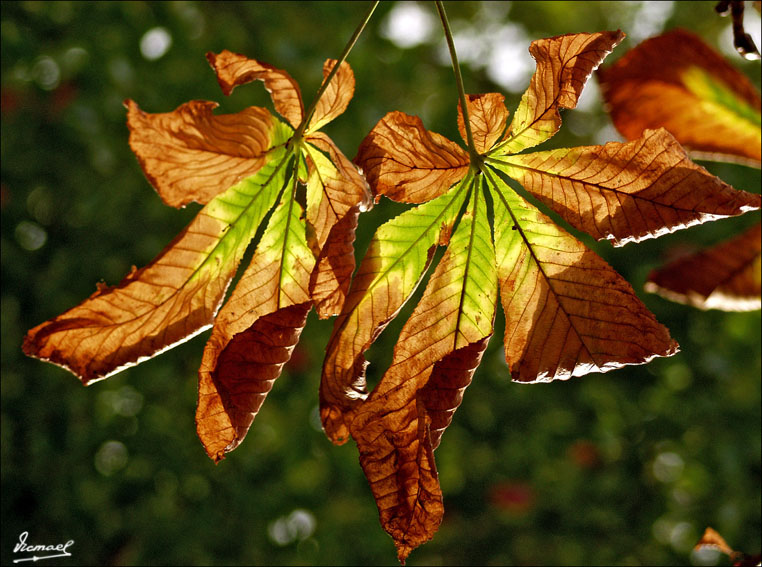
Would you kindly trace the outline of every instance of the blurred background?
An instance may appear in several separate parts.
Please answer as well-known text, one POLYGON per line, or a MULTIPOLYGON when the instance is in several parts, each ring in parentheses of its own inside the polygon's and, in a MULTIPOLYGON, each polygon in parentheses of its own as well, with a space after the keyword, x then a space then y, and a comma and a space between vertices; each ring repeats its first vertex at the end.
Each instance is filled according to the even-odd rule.
MULTIPOLYGON (((198 365, 208 332, 156 358, 86 389, 66 371, 21 354, 24 332, 87 298, 101 281, 114 286, 135 266, 144 266, 195 216, 198 205, 178 211, 162 205, 129 149, 123 99, 132 98, 147 112, 168 112, 191 98, 220 101, 220 112, 236 112, 250 105, 272 106, 261 83, 246 85, 225 99, 204 56, 207 51, 233 50, 287 70, 300 84, 307 103, 319 85, 323 60, 338 56, 369 4, 362 2, 57 2, 2 2, 2 444, 2 564, 11 564, 20 532, 29 531, 29 543, 55 544, 73 540, 72 558, 47 560, 46 565, 396 565, 395 547, 382 528, 353 443, 334 448, 321 432, 317 408, 321 361, 332 323, 311 315, 301 341, 241 447, 216 466, 206 457, 194 431, 198 365)), ((412 553, 408 565, 598 564, 724 564, 724 556, 691 552, 706 526, 715 527, 736 550, 760 552, 760 313, 702 312, 641 292, 647 273, 678 251, 693 250, 736 234, 760 219, 755 213, 712 223, 616 250, 606 243, 587 242, 633 284, 639 295, 681 345, 681 354, 645 365, 546 385, 512 384, 502 353, 502 314, 487 353, 436 454, 447 511, 436 538, 412 553)), ((760 66, 733 53, 729 19, 716 16, 713 2, 447 2, 468 93, 502 91, 512 112, 535 69, 527 50, 530 40, 566 33, 621 28, 629 36, 608 59, 609 64, 642 39, 674 27, 692 29, 760 86, 760 66)), ((456 89, 435 9, 432 3, 383 2, 349 58, 358 83, 348 111, 324 129, 351 158, 371 127, 389 110, 419 115, 427 127, 456 141, 456 89)), ((621 140, 604 111, 592 78, 578 109, 564 112, 562 131, 540 149, 621 140)), ((736 188, 759 192, 760 171, 742 166, 702 163, 736 188)), ((369 382, 377 382, 404 320, 399 318, 370 350, 369 382)), ((399 209, 384 201, 361 218, 356 254, 363 254, 375 228, 399 209)), ((747 30, 759 35, 759 15, 747 8, 747 30)))

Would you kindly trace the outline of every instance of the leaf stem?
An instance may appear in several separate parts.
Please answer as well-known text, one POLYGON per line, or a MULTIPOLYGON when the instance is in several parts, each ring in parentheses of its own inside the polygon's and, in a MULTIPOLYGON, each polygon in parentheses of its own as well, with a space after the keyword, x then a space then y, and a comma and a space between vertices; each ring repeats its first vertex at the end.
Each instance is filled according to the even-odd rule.
POLYGON ((292 139, 297 141, 301 139, 306 128, 314 113, 318 103, 333 78, 338 71, 341 65, 346 59, 369 21, 380 0, 373 2, 360 24, 356 29, 328 75, 323 82, 310 106, 307 110, 301 123, 297 129, 292 139))
POLYGON ((474 144, 468 110, 467 101, 453 38, 442 0, 437 0, 435 3, 438 11, 448 45, 449 50, 459 96, 466 134, 468 149, 472 165, 477 166, 477 171, 482 160, 477 151, 474 144))

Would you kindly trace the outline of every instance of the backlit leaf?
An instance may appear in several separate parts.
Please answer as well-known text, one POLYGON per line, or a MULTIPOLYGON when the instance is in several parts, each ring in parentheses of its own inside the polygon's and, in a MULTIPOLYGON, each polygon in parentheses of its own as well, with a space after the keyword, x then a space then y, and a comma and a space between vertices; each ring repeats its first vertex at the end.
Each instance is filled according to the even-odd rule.
POLYGON ((382 225, 376 232, 354 279, 342 313, 336 320, 324 362, 320 393, 321 414, 326 433, 335 444, 347 442, 349 432, 345 414, 367 396, 364 374, 366 362, 363 354, 378 335, 395 316, 419 283, 423 273, 430 264, 436 245, 448 241, 457 215, 466 197, 469 177, 453 190, 423 205, 408 211, 382 225))
MULTIPOLYGON (((636 296, 631 286, 607 264, 515 192, 502 177, 512 176, 580 229, 622 242, 661 234, 724 215, 735 215, 760 206, 758 197, 733 190, 690 162, 671 136, 662 131, 651 133, 634 143, 511 155, 551 137, 560 125, 559 108, 574 108, 588 75, 623 36, 620 32, 563 36, 531 44, 538 68, 505 136, 508 113, 501 94, 468 95, 466 102, 475 146, 469 152, 425 128, 419 118, 392 111, 380 120, 362 143, 356 159, 376 193, 404 203, 421 203, 378 228, 358 271, 328 343, 321 385, 321 416, 328 437, 341 444, 350 433, 357 443, 361 462, 376 500, 382 525, 393 538, 402 563, 413 548, 433 537, 444 511, 433 454, 463 396, 491 336, 498 290, 506 317, 505 350, 512 377, 519 382, 552 381, 641 363, 677 352, 677 345, 636 296), (395 345, 392 363, 372 392, 366 392, 364 352, 400 310, 427 271, 437 245, 448 246, 395 345)), ((462 107, 458 125, 462 138, 467 138, 462 107)))
POLYGON ((312 274, 310 284, 310 294, 315 304, 316 311, 321 318, 337 315, 340 311, 346 297, 355 266, 354 249, 354 239, 360 213, 362 209, 359 205, 352 209, 337 223, 333 227, 326 242, 319 255, 316 268, 312 274))
POLYGON ((101 379, 153 356, 187 339, 210 326, 245 250, 257 227, 271 206, 286 177, 281 159, 286 150, 280 149, 257 174, 233 186, 206 205, 192 222, 146 267, 132 272, 116 287, 103 287, 81 304, 29 331, 23 345, 25 353, 62 366, 80 377, 85 384, 101 379))
POLYGON ((731 556, 736 553, 726 542, 722 536, 717 531, 710 527, 707 527, 701 538, 694 548, 694 549, 713 548, 727 555, 731 556))
POLYGON ((707 527, 699 542, 694 547, 694 551, 700 551, 706 549, 714 549, 728 556, 734 567, 754 567, 759 566, 762 561, 762 557, 760 554, 750 555, 740 551, 733 550, 721 535, 711 527, 707 527))
POLYGON ((277 112, 287 120, 292 127, 297 128, 303 119, 304 110, 300 90, 295 80, 285 71, 274 67, 270 65, 224 49, 220 54, 207 53, 207 58, 217 75, 218 81, 225 95, 229 95, 235 87, 257 80, 261 80, 270 94, 277 112))
POLYGON ((358 214, 372 207, 373 202, 370 190, 364 178, 328 137, 319 132, 308 135, 303 149, 308 169, 307 188, 307 221, 312 229, 308 238, 313 251, 320 257, 311 282, 312 295, 319 317, 324 318, 338 314, 344 301, 355 265, 353 243, 358 214))
POLYGON ((561 126, 560 109, 570 109, 575 108, 583 88, 590 75, 624 37, 622 31, 588 34, 571 34, 533 41, 528 50, 537 63, 537 69, 515 113, 504 142, 499 148, 499 154, 513 154, 537 145, 553 136, 561 126))
POLYGON ((497 177, 490 176, 495 214, 495 241, 498 252, 497 262, 503 308, 506 315, 505 347, 507 360, 514 380, 522 382, 545 382, 579 376, 592 372, 605 372, 630 364, 642 364, 657 356, 669 356, 677 352, 677 345, 637 297, 629 284, 598 256, 519 196, 497 177))
POLYGON ((400 560, 404 560, 412 549, 429 539, 441 521, 443 510, 433 453, 462 398, 463 392, 477 366, 492 330, 497 292, 494 255, 483 193, 472 188, 480 182, 472 180, 470 203, 450 241, 447 252, 432 276, 421 300, 400 334, 391 366, 365 403, 358 408, 350 429, 360 451, 360 460, 378 504, 382 524, 395 540, 400 560))
MULTIPOLYGON (((467 103, 475 149, 481 153, 488 151, 502 136, 509 113, 504 104, 504 96, 498 93, 488 93, 479 95, 467 95, 467 103)), ((458 110, 458 124, 459 132, 463 140, 467 142, 467 137, 462 109, 459 103, 458 110)))
POLYGON ((418 117, 398 112, 391 112, 381 119, 361 144, 354 162, 362 164, 363 170, 369 183, 377 195, 384 195, 397 201, 412 203, 421 203, 437 197, 453 183, 462 178, 468 169, 469 160, 467 153, 456 144, 436 133, 427 131, 418 117))
POLYGON ((197 427, 200 438, 210 456, 217 461, 240 443, 297 341, 305 322, 310 305, 309 283, 315 260, 306 243, 299 204, 290 198, 281 202, 273 215, 250 264, 215 321, 212 334, 205 348, 200 370, 199 403, 197 414, 197 427))
MULTIPOLYGON (((185 230, 147 267, 134 271, 114 289, 103 286, 82 304, 29 331, 24 343, 25 353, 62 365, 88 384, 153 356, 215 324, 199 369, 199 401, 196 418, 198 434, 209 456, 217 461, 240 443, 297 342, 309 311, 316 304, 321 317, 340 311, 354 266, 352 246, 359 213, 372 205, 371 193, 361 174, 328 137, 316 130, 343 112, 352 96, 355 81, 350 67, 345 62, 319 102, 309 134, 299 137, 292 127, 300 128, 304 113, 298 86, 285 71, 228 51, 207 56, 225 93, 252 80, 263 80, 277 110, 292 126, 280 121, 265 109, 252 107, 233 115, 213 115, 216 102, 192 101, 167 114, 147 114, 132 101, 127 101, 130 144, 147 176, 166 203, 179 207, 193 200, 207 204, 185 230), (217 313, 245 250, 259 232, 263 232, 254 255, 224 307, 217 313), (270 213, 266 229, 260 227, 270 213)), ((324 67, 326 75, 336 62, 329 60, 324 67)))
POLYGON ((653 237, 714 219, 741 214, 760 207, 760 196, 734 189, 691 161, 677 142, 667 131, 645 131, 641 137, 629 143, 612 142, 602 146, 589 146, 510 156, 488 161, 521 184, 555 211, 574 227, 599 239, 607 238, 616 246, 653 237))
POLYGON ((669 299, 704 309, 719 309, 727 311, 738 311, 757 310, 762 308, 762 266, 762 226, 758 223, 744 233, 710 248, 673 261, 650 274, 645 287, 646 291, 659 293, 669 299))
MULTIPOLYGON (((343 62, 335 76, 318 102, 314 113, 305 132, 310 133, 318 130, 345 111, 353 95, 355 86, 354 75, 348 63, 343 62)), ((335 65, 335 60, 330 59, 325 62, 323 69, 324 81, 335 65)))
POLYGON ((628 139, 638 138, 645 129, 666 128, 688 149, 703 158, 707 154, 718 154, 726 159, 747 161, 759 167, 761 146, 760 113, 761 103, 759 93, 748 79, 713 49, 692 33, 678 29, 644 41, 610 67, 598 71, 601 87, 615 125, 628 139))
MULTIPOLYGON (((636 139, 644 128, 665 127, 696 157, 741 163, 759 167, 762 136, 759 93, 747 78, 727 62, 722 56, 696 36, 683 30, 674 30, 640 43, 610 68, 599 70, 599 79, 615 125, 627 137, 636 139)), ((747 310, 760 308, 759 226, 744 234, 691 257, 678 260, 652 274, 645 288, 669 299, 704 309, 747 310)))
POLYGON ((272 137, 276 122, 265 108, 251 107, 236 114, 214 115, 212 111, 218 103, 203 101, 193 101, 183 104, 172 113, 150 114, 141 111, 133 101, 127 100, 128 126, 130 130, 130 146, 135 153, 147 177, 167 205, 181 207, 193 201, 205 204, 225 190, 257 172, 268 159, 267 152, 272 151, 272 137))

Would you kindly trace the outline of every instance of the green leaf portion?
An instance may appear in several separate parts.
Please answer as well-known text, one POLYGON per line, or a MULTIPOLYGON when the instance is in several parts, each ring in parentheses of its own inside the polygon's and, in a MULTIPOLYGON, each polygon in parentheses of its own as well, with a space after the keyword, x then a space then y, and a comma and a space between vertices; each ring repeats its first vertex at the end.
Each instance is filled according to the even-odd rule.
MULTIPOLYGON (((395 349, 391 368, 403 365, 405 381, 429 372, 435 363, 454 351, 477 342, 492 334, 497 295, 497 279, 494 250, 484 194, 479 187, 481 177, 471 179, 469 186, 469 203, 451 239, 446 252, 429 281, 423 296, 401 333, 395 349)), ((385 395, 400 385, 394 380, 387 380, 386 375, 371 395, 371 400, 385 395)))
POLYGON ((517 194, 498 176, 489 174, 495 214, 495 242, 502 303, 506 318, 505 344, 506 358, 514 380, 524 382, 548 381, 579 376, 592 372, 604 372, 632 364, 642 364, 657 356, 670 356, 677 352, 677 345, 637 297, 632 287, 603 260, 517 194))
POLYGON ((393 285, 393 281, 401 284, 399 288, 405 299, 413 292, 430 260, 435 244, 447 244, 457 215, 465 199, 470 178, 455 187, 446 194, 414 209, 409 210, 381 226, 374 237, 367 256, 368 264, 374 268, 374 278, 367 291, 371 295, 378 289, 393 285))
MULTIPOLYGON (((258 172, 224 191, 202 208, 192 222, 147 266, 131 273, 116 287, 101 286, 96 293, 79 305, 31 330, 24 341, 25 353, 62 366, 77 375, 85 384, 105 378, 131 365, 136 364, 188 339, 211 325, 230 282, 251 238, 275 201, 286 180, 289 151, 281 145, 269 153, 269 158, 258 172)), ((288 129, 279 129, 281 141, 288 129)))
MULTIPOLYGON (((425 292, 399 336, 391 366, 366 401, 358 407, 350 428, 359 450, 360 459, 378 506, 381 524, 394 539, 401 558, 433 535, 443 516, 442 494, 439 486, 433 453, 460 402, 491 334, 497 298, 497 282, 494 253, 485 196, 480 187, 482 178, 470 176, 461 185, 461 193, 470 195, 469 202, 450 240, 447 250, 428 283, 425 292)), ((457 214, 461 207, 451 207, 457 214)))
POLYGON ((288 168, 289 174, 279 203, 272 214, 252 259, 228 300, 216 318, 211 337, 207 343, 199 372, 199 403, 197 409, 197 431, 209 456, 218 461, 241 442, 298 339, 312 304, 309 291, 310 274, 315 265, 315 257, 306 242, 306 230, 302 207, 295 198, 298 163, 291 159, 288 168))
POLYGON ((203 278, 207 272, 232 262, 237 265, 250 241, 254 236, 263 219, 271 208, 284 185, 288 174, 286 163, 292 152, 281 146, 274 151, 269 161, 257 174, 242 181, 213 199, 203 210, 206 215, 226 225, 221 234, 219 240, 209 252, 203 263, 198 267, 187 283, 192 283, 194 279, 203 278))
POLYGON ((759 110, 751 106, 748 102, 732 91, 723 83, 715 79, 700 67, 692 66, 682 72, 681 77, 683 83, 688 90, 697 96, 707 113, 715 115, 719 112, 733 123, 746 123, 745 125, 737 124, 744 129, 754 128, 759 129, 762 124, 762 117, 759 110))
MULTIPOLYGON (((274 212, 257 248, 257 265, 277 264, 279 268, 277 272, 277 301, 275 309, 310 301, 309 284, 309 276, 315 266, 315 258, 306 241, 306 230, 303 207, 295 200, 295 191, 287 190, 274 212)), ((295 183, 296 177, 292 177, 288 180, 295 183)))
MULTIPOLYGON (((336 179, 339 175, 336 167, 330 158, 312 144, 305 143, 302 152, 302 156, 308 156, 314 165, 311 172, 305 172, 306 198, 309 219, 315 231, 316 245, 322 249, 332 227, 342 218, 343 211, 336 210, 336 205, 330 201, 327 192, 327 187, 331 180, 336 179)), ((351 197, 348 193, 347 200, 351 197)))
MULTIPOLYGON (((370 280, 366 286, 357 285, 355 293, 361 298, 353 308, 351 314, 358 315, 363 306, 372 304, 374 295, 378 293, 392 293, 400 298, 390 306, 395 314, 414 291, 430 261, 436 245, 448 243, 457 216, 467 195, 471 178, 470 176, 441 197, 407 211, 387 222, 378 229, 370 245, 356 278, 362 281, 370 280)), ((386 317, 373 317, 374 326, 385 321, 386 317)))
POLYGON ((373 238, 356 276, 342 312, 336 321, 333 333, 328 345, 321 386, 321 412, 327 435, 336 443, 345 443, 349 432, 344 423, 344 413, 366 396, 364 375, 365 361, 363 354, 386 325, 393 319, 416 288, 431 260, 437 245, 449 242, 453 226, 465 200, 473 175, 467 174, 465 178, 440 197, 405 212, 381 226, 373 238))
MULTIPOLYGON (((454 330, 454 351, 491 335, 497 297, 497 279, 495 267, 495 253, 487 211, 485 195, 481 189, 482 177, 474 179, 469 205, 462 217, 448 247, 448 254, 453 256, 452 265, 446 274, 446 280, 439 286, 451 288, 457 293, 458 305, 457 318, 454 330)), ((446 256, 442 264, 450 264, 446 256)))
POLYGON ((242 441, 250 426, 298 339, 312 304, 309 288, 310 276, 316 261, 306 241, 306 227, 303 208, 296 199, 296 189, 301 163, 291 154, 284 169, 287 173, 278 204, 271 216, 249 265, 244 272, 226 303, 217 316, 211 337, 207 343, 199 372, 199 400, 196 419, 198 434, 209 456, 217 462, 242 441))

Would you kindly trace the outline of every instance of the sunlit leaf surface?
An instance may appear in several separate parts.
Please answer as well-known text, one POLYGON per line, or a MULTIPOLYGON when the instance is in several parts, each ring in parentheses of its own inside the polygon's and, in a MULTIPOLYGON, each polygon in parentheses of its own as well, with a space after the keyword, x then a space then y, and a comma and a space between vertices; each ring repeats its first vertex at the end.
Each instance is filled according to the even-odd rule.
MULTIPOLYGON (((229 51, 207 56, 226 95, 236 87, 255 80, 263 80, 277 110, 289 123, 281 122, 266 109, 251 107, 232 115, 213 115, 217 103, 192 100, 170 113, 149 115, 127 100, 130 144, 147 176, 165 203, 178 207, 194 201, 206 204, 184 231, 147 267, 132 272, 116 287, 99 286, 98 291, 80 305, 30 330, 23 344, 26 353, 68 368, 86 384, 149 358, 214 325, 199 371, 199 401, 196 418, 198 434, 209 456, 217 461, 240 443, 297 342, 313 304, 323 318, 340 311, 354 266, 352 246, 359 213, 373 204, 365 179, 329 138, 317 130, 345 111, 354 90, 353 70, 344 62, 318 105, 306 137, 294 139, 294 131, 305 117, 298 85, 285 71, 229 51), (218 315, 224 295, 250 242, 262 233, 250 263, 218 315), (306 199, 298 187, 306 184, 306 199)), ((325 77, 337 62, 330 60, 324 66, 325 77)))
MULTIPOLYGON (((648 132, 635 142, 514 155, 551 137, 561 125, 561 108, 573 108, 590 73, 622 38, 621 32, 567 35, 534 42, 530 49, 538 68, 509 127, 502 95, 491 93, 466 97, 477 158, 442 136, 426 130, 419 118, 394 111, 383 117, 364 140, 356 159, 377 195, 417 205, 381 226, 370 243, 328 344, 321 386, 321 414, 327 435, 338 444, 354 437, 385 528, 395 541, 400 561, 434 535, 445 512, 433 454, 460 403, 491 335, 498 296, 506 316, 505 354, 513 379, 522 382, 551 381, 638 364, 677 352, 677 344, 637 297, 630 285, 599 257, 513 190, 506 178, 512 177, 577 228, 621 244, 648 238, 722 216, 736 215, 759 207, 759 196, 733 190, 693 163, 670 135, 663 131, 648 132), (372 392, 366 392, 364 353, 410 297, 428 269, 437 245, 448 247, 399 337, 390 366, 372 392)), ((465 122, 461 111, 458 129, 465 140, 465 122)))
MULTIPOLYGON (((697 158, 736 162, 759 167, 762 136, 759 93, 749 80, 718 53, 695 35, 678 29, 644 41, 609 68, 599 70, 599 79, 615 125, 628 138, 637 139, 646 128, 665 128, 697 158)), ((673 300, 700 308, 739 311, 759 309, 762 302, 760 291, 760 238, 758 225, 744 234, 689 257, 676 260, 651 274, 645 289, 673 300)), ((726 187, 719 191, 703 182, 695 183, 686 175, 683 186, 698 203, 707 193, 710 198, 732 190, 726 187)), ((698 214, 702 206, 696 205, 693 214, 698 214)), ((679 183, 671 192, 679 191, 679 183)), ((740 200, 735 206, 745 206, 740 200)))
POLYGON ((745 232, 729 240, 707 249, 673 261, 650 274, 645 287, 646 291, 656 292, 670 299, 704 309, 719 309, 727 311, 740 311, 757 310, 762 307, 762 245, 762 226, 758 223, 745 232))
POLYGON ((726 61, 723 57, 692 33, 678 29, 644 41, 610 67, 597 71, 602 90, 615 126, 629 139, 638 138, 645 129, 667 128, 680 143, 700 157, 715 154, 724 159, 744 161, 759 167, 761 146, 760 112, 761 102, 759 93, 747 77, 726 61))

